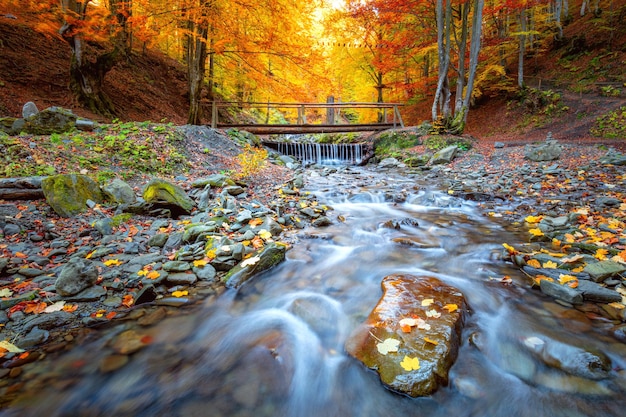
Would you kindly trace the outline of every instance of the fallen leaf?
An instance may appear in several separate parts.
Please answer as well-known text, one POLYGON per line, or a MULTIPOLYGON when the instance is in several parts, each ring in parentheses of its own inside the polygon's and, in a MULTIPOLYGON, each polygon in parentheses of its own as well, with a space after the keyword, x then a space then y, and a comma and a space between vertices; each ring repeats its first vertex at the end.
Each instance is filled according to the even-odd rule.
POLYGON ((543 268, 552 269, 556 269, 558 266, 555 262, 551 261, 547 261, 543 263, 543 268))
POLYGON ((601 261, 606 259, 606 255, 610 252, 606 249, 600 248, 598 249, 597 249, 595 254, 593 255, 596 259, 601 260, 601 261))
POLYGON ((134 303, 134 299, 132 295, 131 294, 127 294, 123 296, 122 301, 122 305, 128 308, 130 308, 134 303))
POLYGON ((440 313, 433 309, 431 309, 425 313, 427 317, 433 318, 437 318, 441 317, 441 313, 440 313))
POLYGON ((18 353, 25 352, 24 350, 20 348, 5 340, 4 341, 0 341, 0 348, 4 349, 6 351, 13 353, 18 353))
POLYGON ((427 337, 424 337, 424 341, 428 343, 432 344, 436 346, 438 345, 438 342, 431 339, 427 337))
POLYGON ((14 292, 7 288, 2 288, 4 289, 0 290, 0 297, 10 297, 13 293, 14 292))
POLYGON ((610 306, 617 309, 624 309, 626 306, 623 304, 617 302, 613 302, 608 304, 610 306))
POLYGON ((584 259, 583 255, 577 254, 576 255, 565 257, 561 259, 561 262, 564 263, 574 263, 580 260, 584 259))
POLYGON ((443 309, 445 309, 449 312, 447 313, 451 313, 457 310, 458 309, 458 305, 456 304, 447 304, 443 306, 443 309))
POLYGON ((377 349, 382 355, 386 355, 391 352, 397 352, 400 342, 399 340, 391 338, 387 338, 382 342, 377 343, 377 349))
POLYGON ((544 234, 541 230, 537 228, 533 228, 528 230, 531 235, 536 236, 543 236, 544 234))
POLYGON ((540 216, 528 216, 525 218, 525 222, 532 224, 537 223, 540 221, 541 221, 542 217, 540 216))
POLYGON ((110 320, 114 317, 115 317, 117 313, 114 311, 110 311, 112 312, 107 313, 105 317, 106 319, 110 320))
POLYGON ((70 312, 70 313, 75 311, 78 309, 78 305, 77 304, 71 305, 66 304, 63 308, 63 311, 70 312))
POLYGON ((428 299, 426 299, 422 300, 421 305, 422 306, 429 306, 434 303, 434 299, 430 298, 428 299))
POLYGON ((562 286, 563 285, 572 281, 577 281, 577 277, 576 277, 572 275, 564 274, 560 274, 559 277, 559 282, 562 286))
POLYGON ((149 272, 148 270, 142 269, 137 272, 137 275, 142 276, 146 276, 149 272))
POLYGON ((189 295, 187 290, 178 290, 180 291, 175 291, 171 293, 171 295, 177 298, 189 295))
POLYGON ((418 324, 418 320, 414 318, 404 318, 399 321, 399 324, 402 326, 411 326, 409 327, 415 326, 418 324))
POLYGON ((39 314, 43 312, 47 307, 47 303, 43 302, 33 301, 29 302, 27 302, 23 312, 29 314, 27 313, 39 314))
POLYGON ((194 260, 193 263, 194 267, 198 267, 207 265, 208 261, 206 259, 203 259, 199 260, 194 260))
POLYGON ((535 268, 541 268, 541 266, 540 262, 536 259, 531 259, 527 261, 527 265, 532 267, 535 268))
POLYGON ((262 224, 263 224, 263 220, 260 218, 252 218, 248 223, 249 227, 250 225, 252 229, 253 228, 262 224))
POLYGON ((104 261, 104 265, 111 267, 112 266, 117 266, 122 265, 122 262, 120 260, 116 259, 111 259, 104 261))
POLYGON ((503 243, 502 245, 509 253, 510 254, 516 254, 517 252, 517 250, 513 247, 507 244, 508 243, 503 243))
POLYGON ((13 255, 16 257, 22 259, 24 259, 28 257, 29 256, 21 252, 17 252, 13 255))
POLYGON ((161 276, 161 274, 157 271, 151 271, 145 276, 149 279, 151 279, 153 280, 161 276))
POLYGON ((272 238, 272 234, 268 231, 264 229, 261 229, 258 234, 258 236, 262 239, 266 241, 270 240, 272 238))
POLYGON ((406 355, 400 364, 402 368, 406 371, 419 370, 420 368, 419 360, 417 357, 413 358, 407 356, 406 355))
POLYGON ((242 268, 243 268, 254 265, 259 261, 260 261, 260 257, 259 256, 256 256, 249 258, 240 263, 242 268))
POLYGON ((50 313, 59 311, 63 310, 65 305, 65 301, 58 301, 48 306, 42 311, 45 313, 50 313))

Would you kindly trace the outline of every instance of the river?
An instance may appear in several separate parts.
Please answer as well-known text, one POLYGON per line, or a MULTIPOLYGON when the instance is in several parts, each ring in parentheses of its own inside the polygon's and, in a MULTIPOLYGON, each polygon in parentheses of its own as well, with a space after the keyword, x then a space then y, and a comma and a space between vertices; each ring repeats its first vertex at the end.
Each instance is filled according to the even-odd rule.
POLYGON ((1 416, 124 416, 335 417, 563 416, 623 416, 626 409, 626 349, 599 324, 577 310, 556 303, 530 287, 527 277, 501 259, 502 243, 514 244, 524 240, 524 233, 482 213, 475 203, 457 199, 415 177, 375 174, 364 169, 352 168, 332 175, 320 175, 320 170, 308 171, 306 190, 317 195, 320 202, 332 207, 333 225, 322 229, 300 231, 292 236, 294 243, 286 261, 236 290, 230 290, 193 308, 180 309, 151 328, 137 328, 130 321, 114 327, 35 370, 29 393, 1 416), (449 382, 428 398, 411 398, 383 388, 376 374, 345 354, 343 346, 351 330, 366 318, 381 296, 381 278, 396 273, 434 276, 464 292, 469 307, 458 357, 450 371, 449 382), (102 373, 102 358, 111 354, 110 343, 116 335, 132 329, 151 341, 148 346, 132 355, 129 362, 115 371, 102 373), (611 368, 598 373, 587 368, 589 356, 601 358, 611 368))

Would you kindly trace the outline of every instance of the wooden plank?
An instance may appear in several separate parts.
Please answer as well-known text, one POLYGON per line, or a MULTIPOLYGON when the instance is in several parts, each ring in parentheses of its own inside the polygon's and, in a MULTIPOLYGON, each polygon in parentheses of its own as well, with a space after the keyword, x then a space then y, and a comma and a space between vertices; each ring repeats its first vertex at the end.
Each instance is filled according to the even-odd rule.
POLYGON ((315 125, 311 124, 299 125, 284 125, 258 124, 254 125, 238 124, 224 124, 218 123, 217 128, 223 129, 234 128, 247 131, 254 134, 291 134, 314 133, 334 133, 351 132, 374 131, 380 131, 400 126, 391 123, 361 124, 349 125, 335 125, 321 124, 315 125))

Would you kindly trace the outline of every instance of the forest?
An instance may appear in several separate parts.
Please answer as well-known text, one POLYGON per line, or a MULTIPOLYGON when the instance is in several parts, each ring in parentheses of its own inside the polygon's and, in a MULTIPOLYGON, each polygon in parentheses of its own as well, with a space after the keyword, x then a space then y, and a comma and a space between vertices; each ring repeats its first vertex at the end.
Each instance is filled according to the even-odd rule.
MULTIPOLYGON (((207 102, 214 100, 244 102, 324 102, 329 95, 342 102, 396 102, 406 104, 404 119, 414 124, 427 115, 418 114, 414 105, 428 103, 430 120, 439 120, 453 133, 463 132, 470 108, 488 97, 513 97, 528 87, 537 87, 538 60, 552 51, 559 49, 561 66, 546 76, 558 82, 577 82, 567 88, 584 92, 594 89, 596 82, 618 90, 623 75, 610 64, 622 51, 623 22, 626 9, 624 2, 617 0, 390 0, 317 0, 306 2, 283 0, 183 0, 168 2, 159 0, 33 1, 5 0, 7 10, 27 7, 38 16, 36 30, 49 36, 62 38, 71 52, 67 66, 70 78, 69 87, 77 102, 96 113, 108 117, 115 116, 115 105, 106 94, 107 75, 119 62, 130 61, 149 50, 158 50, 184 65, 187 73, 185 97, 188 104, 187 123, 195 124, 207 123, 207 102), (585 33, 565 34, 567 26, 583 20, 592 31, 586 39, 585 33), (595 49, 593 67, 604 69, 590 73, 583 65, 569 65, 574 58, 582 63, 595 49)), ((267 119, 282 116, 266 114, 267 119)))

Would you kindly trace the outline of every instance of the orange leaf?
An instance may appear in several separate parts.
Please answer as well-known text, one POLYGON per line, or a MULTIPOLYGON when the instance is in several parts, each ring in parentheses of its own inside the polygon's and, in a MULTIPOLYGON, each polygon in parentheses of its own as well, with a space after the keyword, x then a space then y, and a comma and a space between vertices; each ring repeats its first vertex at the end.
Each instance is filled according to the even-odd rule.
POLYGON ((44 311, 47 306, 48 305, 44 302, 31 301, 26 303, 26 307, 24 309, 24 313, 28 314, 29 313, 38 314, 44 311))
POLYGON ((152 343, 153 339, 152 336, 148 335, 145 335, 140 339, 141 343, 146 344, 148 344, 152 343))
POLYGON ((151 279, 153 280, 159 277, 160 277, 160 273, 157 271, 151 271, 145 276, 149 279, 151 279))
POLYGON ((413 328, 409 325, 401 325, 401 330, 405 333, 409 333, 411 332, 411 328, 413 328))
POLYGON ((134 303, 134 299, 132 295, 128 294, 123 296, 122 305, 126 307, 131 307, 134 303))
POLYGON ((16 257, 22 259, 24 259, 28 257, 29 256, 21 252, 17 252, 13 255, 16 257))
POLYGON ((78 306, 77 304, 73 305, 69 305, 67 304, 63 306, 63 310, 67 312, 73 312, 77 310, 78 306))
POLYGON ((541 266, 540 262, 536 259, 531 259, 527 261, 527 265, 528 265, 534 268, 541 268, 541 266))
POLYGON ((254 218, 250 220, 248 224, 253 227, 256 226, 261 225, 263 222, 264 221, 260 218, 254 218))
POLYGON ((117 313, 113 311, 109 312, 105 317, 109 320, 110 320, 114 317, 115 317, 117 313))
POLYGON ((431 339, 427 337, 424 337, 424 341, 431 344, 436 345, 434 346, 438 345, 438 342, 431 339))

